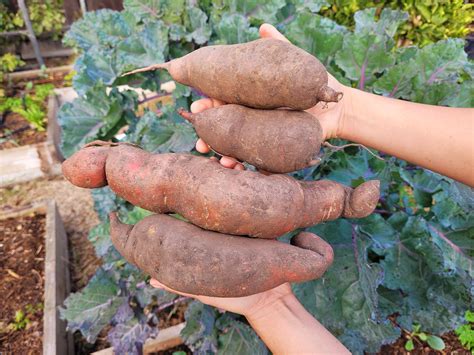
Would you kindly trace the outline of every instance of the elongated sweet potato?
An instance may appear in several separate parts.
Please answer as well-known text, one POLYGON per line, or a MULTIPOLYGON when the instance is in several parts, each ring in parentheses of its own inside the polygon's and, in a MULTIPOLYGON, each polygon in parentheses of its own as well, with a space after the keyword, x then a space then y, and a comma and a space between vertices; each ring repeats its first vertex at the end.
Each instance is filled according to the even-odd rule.
POLYGON ((342 93, 337 92, 328 86, 328 75, 323 65, 313 56, 298 47, 282 41, 273 39, 260 39, 243 44, 210 46, 201 48, 183 57, 175 59, 169 62, 154 65, 133 71, 128 74, 158 69, 164 69, 168 70, 173 79, 180 83, 196 88, 208 96, 229 103, 239 104, 256 108, 272 108, 287 107, 302 110, 312 107, 320 101, 327 102, 338 102, 342 97, 342 93))
POLYGON ((273 240, 268 240, 231 236, 208 231, 166 215, 151 215, 134 225, 121 224, 114 212, 110 216, 111 225, 110 229, 112 241, 118 251, 129 261, 167 286, 179 291, 199 295, 223 297, 238 297, 251 295, 268 290, 286 282, 301 282, 321 277, 333 260, 333 252, 331 246, 314 234, 305 232, 299 234, 292 239, 292 245, 273 240))
POLYGON ((251 164, 260 169, 274 173, 285 173, 299 170, 314 164, 316 155, 320 150, 322 139, 322 130, 318 120, 308 112, 289 110, 266 110, 254 109, 239 105, 230 104, 209 109, 197 114, 192 114, 181 109, 178 113, 192 123, 198 135, 215 151, 221 154, 233 157, 251 164))
POLYGON ((369 181, 353 189, 332 181, 299 181, 289 176, 279 174, 268 176, 253 171, 239 171, 222 167, 218 162, 209 159, 188 154, 151 154, 135 146, 127 144, 111 145, 106 142, 97 141, 87 145, 64 162, 62 166, 63 174, 70 182, 79 187, 92 188, 108 185, 119 196, 133 204, 157 213, 177 212, 193 223, 205 229, 230 234, 251 236, 265 238, 275 238, 295 229, 334 219, 339 217, 358 218, 368 216, 376 206, 379 196, 379 181, 369 181))

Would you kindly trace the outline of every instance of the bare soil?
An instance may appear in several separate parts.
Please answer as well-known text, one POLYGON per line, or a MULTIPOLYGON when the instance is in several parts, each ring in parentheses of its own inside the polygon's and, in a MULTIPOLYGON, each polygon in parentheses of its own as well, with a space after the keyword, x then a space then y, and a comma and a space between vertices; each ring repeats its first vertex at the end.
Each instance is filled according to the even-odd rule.
MULTIPOLYGON (((89 230, 100 222, 94 210, 91 190, 83 189, 74 186, 61 177, 50 180, 35 181, 0 189, 0 211, 7 211, 39 201, 46 199, 55 199, 69 239, 70 266, 72 286, 72 292, 78 291, 86 285, 100 264, 100 260, 96 257, 94 249, 87 238, 89 230)), ((184 313, 187 307, 187 302, 179 303, 160 312, 159 329, 165 328, 184 322, 184 313)), ((88 344, 79 333, 74 334, 76 354, 86 354, 106 348, 110 346, 107 340, 107 333, 109 329, 105 328, 99 335, 95 344, 88 344)))
POLYGON ((38 354, 42 352, 43 319, 44 287, 45 228, 45 214, 32 214, 27 216, 2 220, 0 222, 0 298, 2 302, 0 309, 0 353, 27 354, 38 354), (25 315, 15 322, 15 313, 21 310, 25 315), (16 324, 20 329, 12 329, 10 324, 16 324))

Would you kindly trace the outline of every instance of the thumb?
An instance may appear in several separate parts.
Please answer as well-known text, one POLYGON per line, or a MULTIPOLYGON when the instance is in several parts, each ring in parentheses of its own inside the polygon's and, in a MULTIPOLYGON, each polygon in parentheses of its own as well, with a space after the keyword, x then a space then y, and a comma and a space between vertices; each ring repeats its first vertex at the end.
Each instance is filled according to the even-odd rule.
POLYGON ((280 40, 286 42, 290 43, 288 39, 276 29, 273 25, 265 23, 261 25, 259 29, 259 33, 261 38, 271 38, 280 40))

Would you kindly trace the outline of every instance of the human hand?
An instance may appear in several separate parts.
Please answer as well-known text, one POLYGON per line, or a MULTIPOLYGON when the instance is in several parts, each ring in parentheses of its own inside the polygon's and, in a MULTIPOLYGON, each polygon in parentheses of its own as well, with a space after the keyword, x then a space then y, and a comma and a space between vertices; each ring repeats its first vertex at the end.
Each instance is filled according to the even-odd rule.
MULTIPOLYGON (((337 81, 332 75, 328 73, 328 85, 332 88, 337 91, 343 92, 344 96, 338 103, 327 103, 321 102, 306 111, 313 115, 319 120, 322 127, 324 140, 341 136, 343 125, 343 119, 345 111, 345 104, 348 100, 349 92, 346 87, 337 81)), ((207 109, 224 105, 222 101, 210 98, 206 98, 194 102, 191 106, 191 112, 196 113, 201 112, 207 109)), ((259 32, 261 38, 271 38, 289 42, 275 27, 269 24, 264 24, 260 26, 259 32)), ((224 156, 220 161, 223 166, 240 170, 244 169, 243 165, 233 158, 224 156)), ((200 138, 196 144, 196 150, 201 153, 206 154, 210 152, 211 148, 200 138)))
POLYGON ((295 298, 292 292, 290 285, 286 283, 270 290, 249 296, 233 298, 213 297, 189 294, 176 291, 162 284, 155 279, 150 279, 150 285, 154 287, 166 290, 170 292, 189 297, 195 298, 205 304, 209 305, 235 313, 243 315, 247 317, 251 317, 256 314, 271 306, 280 300, 287 298, 295 298))

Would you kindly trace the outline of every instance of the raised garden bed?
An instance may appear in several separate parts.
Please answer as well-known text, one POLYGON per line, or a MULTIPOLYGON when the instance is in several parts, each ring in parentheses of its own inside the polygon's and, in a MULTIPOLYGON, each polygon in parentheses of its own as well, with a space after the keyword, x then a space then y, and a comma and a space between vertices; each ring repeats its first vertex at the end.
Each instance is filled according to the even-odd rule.
POLYGON ((66 333, 65 323, 59 318, 58 306, 62 304, 70 289, 67 239, 63 224, 54 201, 48 201, 37 205, 0 214, 0 262, 5 273, 0 274, 0 295, 4 303, 0 312, 1 331, 0 336, 0 352, 24 353, 28 348, 28 353, 60 354, 73 354, 72 337, 66 333))

